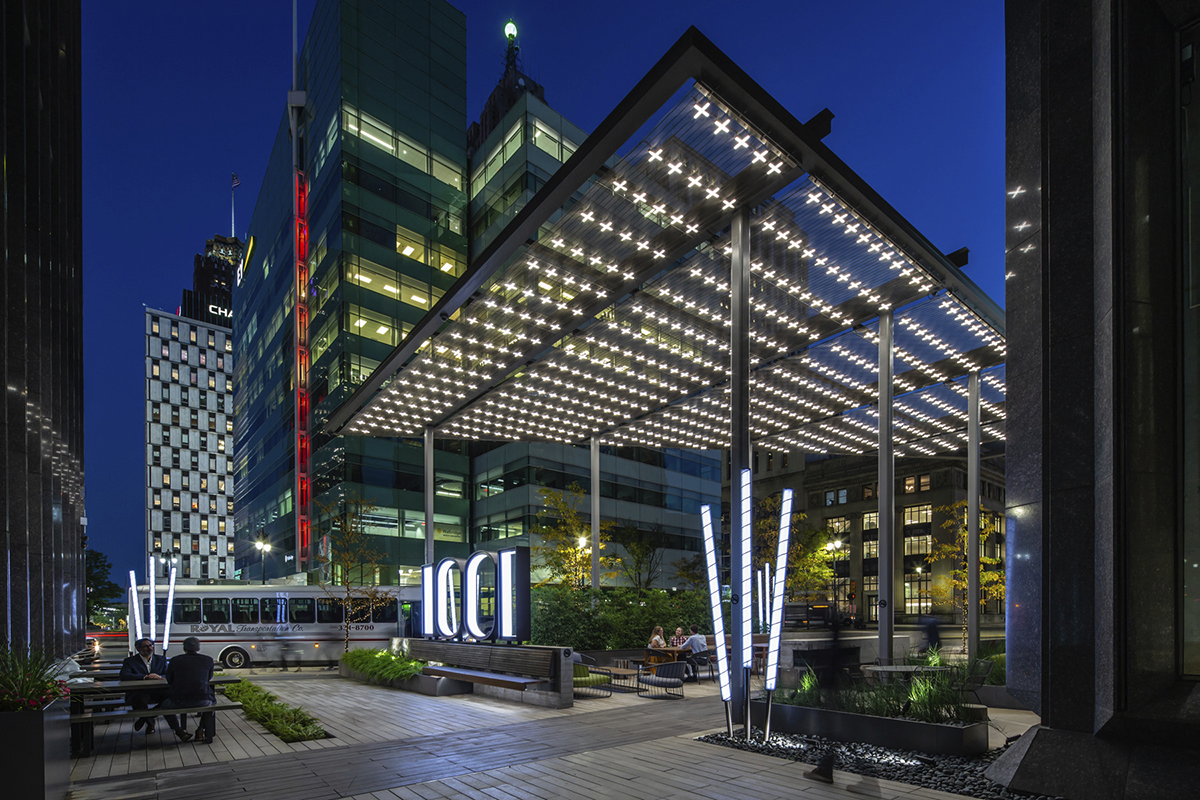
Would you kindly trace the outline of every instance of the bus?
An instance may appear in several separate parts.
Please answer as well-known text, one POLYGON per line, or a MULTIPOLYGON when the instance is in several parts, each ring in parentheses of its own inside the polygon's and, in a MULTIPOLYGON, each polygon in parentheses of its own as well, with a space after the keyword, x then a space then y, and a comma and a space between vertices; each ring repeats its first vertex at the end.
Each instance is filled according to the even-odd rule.
MULTIPOLYGON (((182 653, 182 640, 194 636, 201 641, 201 651, 230 669, 266 663, 285 663, 290 666, 335 664, 343 650, 346 631, 341 600, 320 586, 226 585, 175 586, 169 630, 166 626, 168 586, 156 584, 153 635, 148 585, 137 586, 142 635, 152 639, 167 657, 182 653), (168 637, 166 648, 162 647, 164 636, 168 637)), ((349 622, 350 647, 388 648, 391 638, 411 635, 412 626, 419 620, 420 586, 374 587, 385 601, 375 604, 368 616, 349 622)), ((130 602, 128 640, 130 653, 137 635, 135 610, 130 602)))

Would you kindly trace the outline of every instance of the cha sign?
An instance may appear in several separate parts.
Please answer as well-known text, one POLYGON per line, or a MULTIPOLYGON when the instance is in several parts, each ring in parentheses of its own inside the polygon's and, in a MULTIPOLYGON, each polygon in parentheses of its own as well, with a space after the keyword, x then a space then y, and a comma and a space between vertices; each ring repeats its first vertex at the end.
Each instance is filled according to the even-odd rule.
POLYGON ((530 551, 528 547, 518 547, 497 552, 477 551, 465 559, 449 558, 422 567, 422 635, 426 637, 452 639, 526 641, 531 638, 530 609, 530 551), (482 578, 485 570, 495 572, 495 589, 492 606, 494 613, 488 620, 482 612, 485 595, 482 578), (457 593, 455 577, 456 571, 459 579, 457 593))
POLYGON ((220 307, 214 304, 210 304, 208 307, 208 311, 211 315, 232 319, 233 314, 232 310, 220 307))

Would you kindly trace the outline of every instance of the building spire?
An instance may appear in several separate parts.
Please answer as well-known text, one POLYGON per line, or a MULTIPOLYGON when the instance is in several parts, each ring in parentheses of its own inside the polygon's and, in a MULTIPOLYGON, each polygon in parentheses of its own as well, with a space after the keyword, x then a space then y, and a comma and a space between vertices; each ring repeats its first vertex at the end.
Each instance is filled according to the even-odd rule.
POLYGON ((510 17, 510 21, 505 25, 504 32, 508 43, 505 58, 505 69, 506 73, 511 70, 520 70, 520 66, 519 54, 520 48, 516 43, 517 27, 510 17))

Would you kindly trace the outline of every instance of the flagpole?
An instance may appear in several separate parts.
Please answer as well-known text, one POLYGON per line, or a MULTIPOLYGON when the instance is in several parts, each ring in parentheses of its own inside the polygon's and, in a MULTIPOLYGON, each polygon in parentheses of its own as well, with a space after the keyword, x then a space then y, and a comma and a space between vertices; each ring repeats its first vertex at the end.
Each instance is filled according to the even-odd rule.
POLYGON ((235 207, 235 191, 236 185, 231 185, 231 238, 236 238, 235 207))

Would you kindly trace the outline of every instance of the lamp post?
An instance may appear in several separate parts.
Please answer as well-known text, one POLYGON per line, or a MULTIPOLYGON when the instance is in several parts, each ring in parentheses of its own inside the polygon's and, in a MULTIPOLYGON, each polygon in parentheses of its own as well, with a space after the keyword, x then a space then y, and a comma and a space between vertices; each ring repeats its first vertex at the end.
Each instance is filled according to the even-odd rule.
POLYGON ((255 547, 260 553, 261 574, 262 578, 262 584, 265 585, 265 556, 271 551, 272 547, 270 543, 260 540, 255 542, 255 547))
POLYGON ((840 620, 840 612, 838 592, 839 584, 839 578, 837 574, 836 562, 844 543, 840 540, 835 540, 826 544, 826 548, 835 562, 832 583, 832 614, 840 620))

